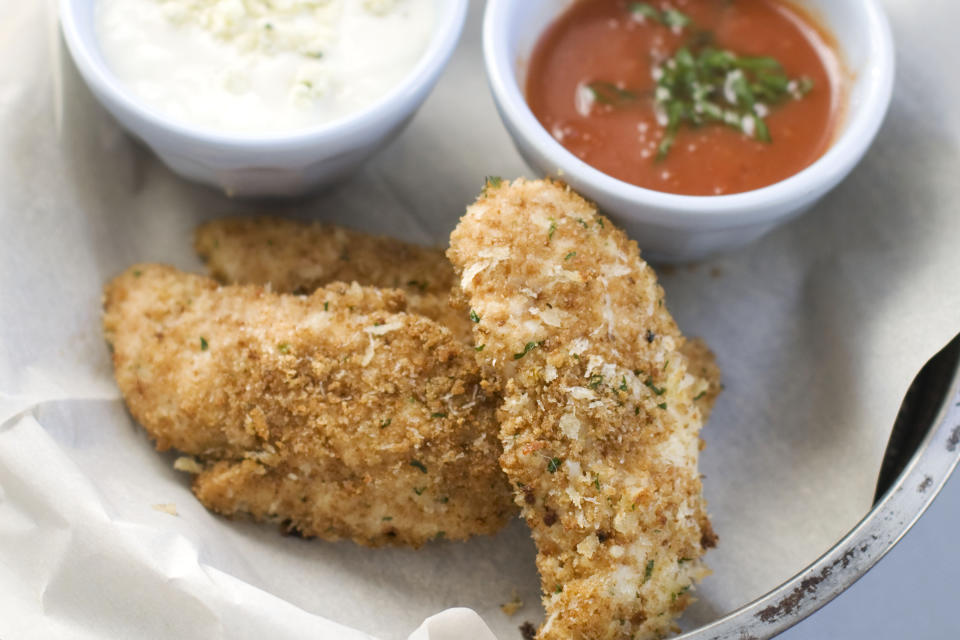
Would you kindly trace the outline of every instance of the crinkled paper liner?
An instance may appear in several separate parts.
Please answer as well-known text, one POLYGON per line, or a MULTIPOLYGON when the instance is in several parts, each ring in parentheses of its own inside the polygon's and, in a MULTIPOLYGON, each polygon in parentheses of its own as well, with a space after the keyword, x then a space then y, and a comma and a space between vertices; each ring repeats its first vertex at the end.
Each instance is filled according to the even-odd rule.
MULTIPOLYGON (((517 638, 519 624, 542 618, 533 547, 523 523, 515 520, 499 535, 463 543, 437 542, 419 551, 359 547, 282 537, 273 526, 226 520, 206 512, 191 496, 188 477, 172 469, 173 454, 158 454, 122 407, 99 329, 99 291, 107 279, 134 261, 160 261, 199 271, 190 243, 192 228, 210 217, 259 209, 179 180, 116 126, 91 97, 62 49, 52 2, 7 2, 0 7, 0 638, 365 638, 435 640, 517 638), (499 606, 515 599, 524 604, 511 618, 499 606)), ((842 186, 809 213, 747 249, 697 266, 660 270, 670 307, 687 334, 704 336, 717 352, 727 387, 706 430, 702 469, 720 546, 707 557, 715 573, 697 589, 698 601, 681 622, 686 629, 709 621, 768 591, 824 552, 869 510, 887 437, 903 393, 922 364, 960 329, 960 189, 960 89, 929 62, 954 58, 953 31, 960 9, 944 0, 917 9, 910 3, 888 2, 900 52, 898 87, 887 123, 865 161, 842 186)), ((327 219, 416 241, 442 243, 486 176, 528 174, 500 123, 485 85, 479 38, 481 3, 475 1, 464 38, 442 81, 408 130, 352 181, 316 198, 273 206, 288 215, 327 219)))

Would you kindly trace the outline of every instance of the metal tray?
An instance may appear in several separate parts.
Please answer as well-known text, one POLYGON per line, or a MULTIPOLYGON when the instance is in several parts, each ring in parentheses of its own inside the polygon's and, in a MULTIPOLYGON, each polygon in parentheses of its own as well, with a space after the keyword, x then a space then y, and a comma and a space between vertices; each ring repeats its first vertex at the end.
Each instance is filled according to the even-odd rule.
POLYGON ((679 640, 766 640, 796 624, 825 605, 859 579, 899 542, 934 500, 960 461, 960 335, 924 366, 907 393, 895 425, 879 477, 874 507, 864 519, 835 546, 802 571, 764 596, 712 623, 680 636, 679 640))

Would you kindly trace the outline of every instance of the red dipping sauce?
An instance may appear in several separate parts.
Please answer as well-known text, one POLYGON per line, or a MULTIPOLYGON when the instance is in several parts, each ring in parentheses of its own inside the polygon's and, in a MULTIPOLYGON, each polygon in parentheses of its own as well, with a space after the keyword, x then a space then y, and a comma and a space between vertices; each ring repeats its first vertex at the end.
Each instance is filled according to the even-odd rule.
POLYGON ((679 0, 636 3, 625 0, 578 0, 553 23, 540 38, 530 60, 526 95, 533 113, 552 136, 583 161, 613 177, 649 189, 687 195, 717 195, 743 192, 767 186, 796 174, 821 157, 832 143, 840 112, 842 94, 840 64, 830 38, 804 12, 781 0, 679 0), (812 80, 809 91, 760 108, 770 137, 768 142, 722 123, 685 124, 676 129, 675 140, 666 155, 657 152, 666 131, 664 112, 655 108, 656 71, 683 46, 696 50, 695 39, 706 40, 709 47, 743 56, 775 58, 785 76, 812 80), (640 4, 648 15, 675 9, 691 22, 685 28, 637 13, 640 4), (610 87, 605 96, 585 88, 598 86, 610 87), (618 90, 629 99, 617 100, 618 90))

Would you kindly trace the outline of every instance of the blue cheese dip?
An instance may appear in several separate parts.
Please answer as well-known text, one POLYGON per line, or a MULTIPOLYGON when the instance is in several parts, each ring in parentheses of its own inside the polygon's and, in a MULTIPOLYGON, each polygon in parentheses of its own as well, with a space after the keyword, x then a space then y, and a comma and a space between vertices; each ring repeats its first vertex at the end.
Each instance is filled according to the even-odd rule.
POLYGON ((187 124, 225 132, 257 134, 300 130, 341 118, 372 104, 399 84, 424 55, 436 22, 437 0, 96 0, 96 30, 101 51, 109 68, 133 93, 160 113, 187 124))

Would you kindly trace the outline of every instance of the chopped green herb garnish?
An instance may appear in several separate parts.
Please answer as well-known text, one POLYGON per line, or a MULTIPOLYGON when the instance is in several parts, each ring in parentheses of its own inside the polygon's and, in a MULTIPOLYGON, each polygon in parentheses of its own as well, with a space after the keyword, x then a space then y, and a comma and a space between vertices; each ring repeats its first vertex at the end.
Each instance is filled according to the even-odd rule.
POLYGON ((142 275, 142 271, 140 270, 134 270, 133 272, 133 276, 137 278, 141 277, 142 275))
POLYGON ((634 2, 629 5, 629 11, 635 16, 644 19, 650 19, 675 30, 681 30, 692 24, 692 19, 685 14, 675 9, 667 9, 661 12, 650 4, 643 2, 634 2))
POLYGON ((392 521, 392 516, 386 516, 382 518, 382 521, 392 521))
POLYGON ((387 419, 380 423, 380 429, 383 429, 390 425, 392 421, 392 417, 387 419))
POLYGON ((681 565, 687 562, 691 561, 691 559, 686 557, 682 557, 678 560, 678 564, 682 564, 681 565))
POLYGON ((668 407, 667 403, 661 403, 657 405, 659 409, 666 410, 668 407))
POLYGON ((800 99, 813 88, 810 78, 791 79, 787 76, 778 61, 769 57, 740 56, 730 51, 718 49, 708 45, 700 47, 682 47, 654 72, 657 78, 657 88, 654 102, 661 121, 665 121, 666 130, 658 150, 660 160, 669 153, 681 124, 699 126, 706 123, 720 123, 738 130, 757 141, 770 143, 772 139, 765 119, 771 107, 791 99, 800 99))
POLYGON ((431 414, 431 418, 435 419, 444 418, 445 418, 449 415, 445 412, 437 412, 431 414))
POLYGON ((557 585, 555 588, 554 592, 557 593, 561 593, 563 590, 563 586, 561 585, 557 585))
POLYGON ((445 538, 446 533, 444 532, 446 531, 441 530, 436 533, 435 538, 437 540, 439 540, 445 538))
POLYGON ((425 474, 427 473, 427 468, 423 463, 415 459, 410 461, 409 465, 415 467, 425 474))
POLYGON ((654 563, 655 563, 654 559, 650 559, 647 563, 645 569, 643 583, 646 583, 651 578, 654 568, 654 563))
POLYGON ((671 601, 674 601, 679 597, 683 595, 690 589, 690 585, 687 585, 678 592, 672 593, 671 596, 671 601))
POLYGON ((437 501, 443 504, 447 504, 449 501, 449 497, 447 496, 443 496, 437 501))
POLYGON ((571 251, 566 255, 564 259, 565 261, 570 259, 576 256, 578 252, 574 251, 571 251))
POLYGON ((548 458, 547 470, 552 474, 556 472, 559 468, 562 463, 561 459, 556 457, 548 458))
POLYGON ((200 337, 200 347, 202 351, 206 351, 208 349, 209 345, 208 341, 203 337, 200 337))
POLYGON ((539 347, 543 342, 528 342, 524 347, 523 351, 518 353, 513 354, 513 358, 516 360, 523 358, 525 355, 535 348, 539 347))
POLYGON ((599 491, 601 490, 601 486, 600 482, 599 475, 595 475, 593 485, 594 483, 595 488, 599 491))
POLYGON ((557 225, 555 220, 551 219, 551 220, 548 232, 548 239, 551 240, 554 234, 557 229, 557 225))
MULTIPOLYGON (((653 70, 656 83, 653 104, 664 133, 657 150, 657 160, 664 160, 672 149, 679 129, 684 125, 695 127, 710 123, 728 126, 759 142, 769 143, 773 140, 766 121, 771 108, 792 99, 800 100, 814 88, 810 77, 791 78, 787 75, 779 61, 769 56, 743 56, 715 46, 713 32, 695 28, 690 16, 674 8, 660 10, 648 2, 631 2, 627 8, 636 19, 654 21, 678 33, 688 29, 692 32, 684 45, 653 70)), ((588 85, 598 103, 619 106, 636 98, 637 92, 608 82, 596 81, 588 85)))
POLYGON ((591 389, 595 389, 603 382, 603 378, 600 374, 595 374, 590 376, 588 385, 591 389))
POLYGON ((667 9, 662 14, 661 21, 667 26, 673 29, 682 29, 692 24, 692 19, 685 14, 675 9, 667 9))
POLYGON ((485 344, 481 344, 481 345, 474 347, 475 351, 480 352, 484 350, 485 346, 485 344))
POLYGON ((698 401, 699 400, 705 396, 707 392, 704 390, 697 394, 693 399, 694 401, 698 401))
POLYGON ((494 188, 495 189, 500 187, 502 183, 502 178, 498 176, 486 176, 481 196, 482 195, 486 196, 490 188, 494 188))
POLYGON ((415 494, 419 496, 423 494, 426 489, 426 487, 414 487, 413 490, 415 494))
POLYGON ((655 395, 659 396, 664 394, 666 390, 663 388, 655 386, 651 378, 647 378, 644 383, 647 387, 651 389, 655 395))
POLYGON ((629 389, 628 388, 625 376, 622 376, 622 380, 621 384, 619 388, 622 391, 626 391, 629 389))
POLYGON ((289 353, 290 349, 290 345, 287 343, 280 343, 277 348, 279 352, 285 354, 289 353))
POLYGON ((635 415, 639 415, 641 410, 639 406, 635 406, 635 415))
POLYGON ((577 218, 578 223, 583 226, 583 228, 587 229, 588 228, 588 224, 581 218, 577 218))
POLYGON ((637 96, 634 92, 621 88, 614 84, 609 82, 592 82, 584 86, 590 91, 595 102, 599 104, 615 106, 622 106, 636 101, 637 96))
POLYGON ((329 302, 324 302, 324 310, 327 311, 329 310, 329 302))
POLYGON ((629 6, 629 11, 637 17, 648 18, 658 22, 661 22, 661 16, 659 10, 645 2, 632 2, 629 6))
POLYGON ((472 322, 475 323, 479 323, 481 318, 480 317, 472 308, 469 313, 469 317, 472 322))

